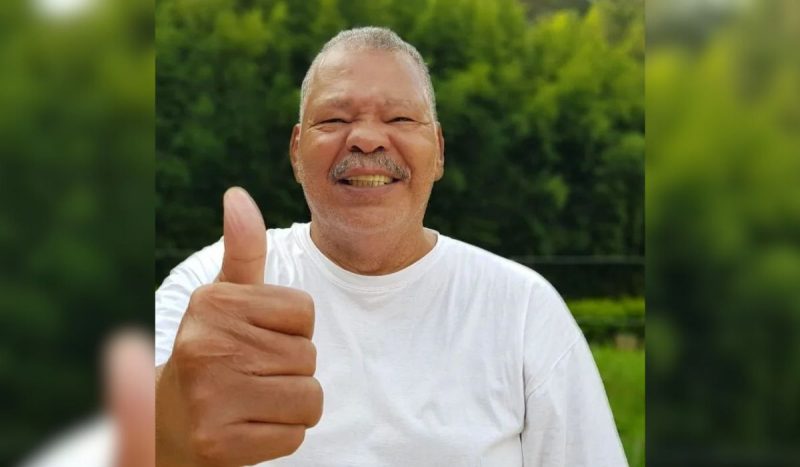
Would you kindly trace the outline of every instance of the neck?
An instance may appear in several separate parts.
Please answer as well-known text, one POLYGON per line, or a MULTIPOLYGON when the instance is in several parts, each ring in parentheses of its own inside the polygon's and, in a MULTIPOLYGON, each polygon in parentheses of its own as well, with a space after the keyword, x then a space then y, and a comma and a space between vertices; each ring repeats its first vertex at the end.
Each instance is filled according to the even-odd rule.
POLYGON ((414 226, 407 231, 381 232, 370 234, 337 231, 323 227, 312 221, 311 226, 311 237, 313 242, 325 256, 344 269, 362 275, 383 275, 396 272, 412 264, 431 251, 436 242, 436 234, 425 230, 421 225, 414 226))

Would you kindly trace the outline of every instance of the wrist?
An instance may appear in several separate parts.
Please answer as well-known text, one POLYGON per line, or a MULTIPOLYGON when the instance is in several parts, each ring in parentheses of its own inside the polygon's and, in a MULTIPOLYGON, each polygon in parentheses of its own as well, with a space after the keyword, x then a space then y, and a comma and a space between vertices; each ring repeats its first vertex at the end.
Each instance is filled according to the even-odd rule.
POLYGON ((178 412, 177 399, 174 395, 174 380, 171 376, 169 361, 168 363, 156 367, 156 418, 155 423, 156 467, 193 467, 194 463, 190 461, 188 454, 179 438, 181 431, 177 423, 178 412))

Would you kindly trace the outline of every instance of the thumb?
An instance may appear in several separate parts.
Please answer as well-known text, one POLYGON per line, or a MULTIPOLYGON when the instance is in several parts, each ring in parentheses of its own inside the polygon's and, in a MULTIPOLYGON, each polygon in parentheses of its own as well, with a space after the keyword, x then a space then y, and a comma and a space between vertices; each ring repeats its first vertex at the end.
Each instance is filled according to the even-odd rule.
POLYGON ((143 331, 136 329, 127 329, 116 333, 106 345, 104 354, 107 410, 110 414, 115 428, 116 443, 115 462, 116 467, 145 467, 154 465, 155 447, 155 387, 153 365, 153 343, 143 331))
POLYGON ((266 241, 266 229, 261 213, 255 202, 243 188, 234 187, 227 190, 223 198, 224 212, 224 224, 223 228, 224 242, 224 253, 221 271, 217 281, 243 284, 263 284, 267 250, 266 241))

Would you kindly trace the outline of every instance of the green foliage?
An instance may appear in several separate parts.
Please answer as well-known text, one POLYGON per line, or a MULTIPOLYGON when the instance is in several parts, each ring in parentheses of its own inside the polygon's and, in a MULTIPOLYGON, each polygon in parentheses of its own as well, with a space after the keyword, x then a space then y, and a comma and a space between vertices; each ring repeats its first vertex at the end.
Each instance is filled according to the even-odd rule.
POLYGON ((439 231, 506 256, 536 254, 609 254, 640 255, 643 251, 643 108, 642 11, 639 2, 599 2, 582 14, 566 11, 527 20, 524 6, 516 0, 483 1, 473 0, 315 0, 291 2, 275 0, 164 0, 157 3, 157 233, 159 281, 181 258, 221 236, 221 195, 229 185, 244 185, 260 204, 269 226, 280 227, 309 219, 302 192, 293 180, 288 159, 288 137, 297 117, 299 85, 310 61, 324 42, 342 28, 371 24, 388 26, 419 48, 431 68, 447 147, 445 177, 435 186, 425 223, 439 231), (638 14, 630 14, 631 6, 639 5, 638 14))
POLYGON ((645 326, 645 303, 644 298, 625 298, 623 299, 590 299, 569 301, 568 306, 587 339, 594 343, 610 341, 619 334, 629 334, 643 339, 645 326))
POLYGON ((90 416, 99 406, 98 350, 110 331, 124 323, 152 327, 152 298, 144 284, 152 284, 153 266, 148 262, 153 246, 154 59, 152 5, 135 2, 97 2, 97 6, 67 19, 43 17, 32 2, 0 2, 0 232, 0 414, 0 465, 13 465, 66 426, 90 416))
MULTIPOLYGON (((702 49, 662 44, 648 52, 648 174, 647 194, 648 266, 648 384, 657 389, 648 394, 648 410, 654 422, 650 428, 654 465, 729 465, 735 457, 750 459, 741 465, 798 465, 797 439, 800 435, 800 258, 800 86, 800 56, 790 44, 800 43, 797 1, 752 2, 752 14, 737 18, 735 22, 704 33, 710 40, 702 49), (705 455, 696 463, 681 462, 681 458, 695 458, 699 452, 705 455)), ((683 31, 676 31, 683 43, 683 31)))
POLYGON ((620 350, 612 347, 592 346, 592 352, 602 378, 615 420, 630 467, 645 467, 645 354, 643 350, 620 350))

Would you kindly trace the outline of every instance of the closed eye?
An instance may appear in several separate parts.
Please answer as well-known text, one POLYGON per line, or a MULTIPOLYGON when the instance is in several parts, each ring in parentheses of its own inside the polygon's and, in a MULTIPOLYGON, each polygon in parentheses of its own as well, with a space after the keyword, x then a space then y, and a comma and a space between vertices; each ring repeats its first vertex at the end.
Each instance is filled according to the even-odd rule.
POLYGON ((338 118, 330 118, 332 119, 327 119, 319 122, 320 124, 339 123, 347 123, 344 119, 338 118))
POLYGON ((390 123, 401 122, 413 122, 414 120, 410 118, 401 116, 399 116, 394 118, 393 118, 389 121, 390 123))

